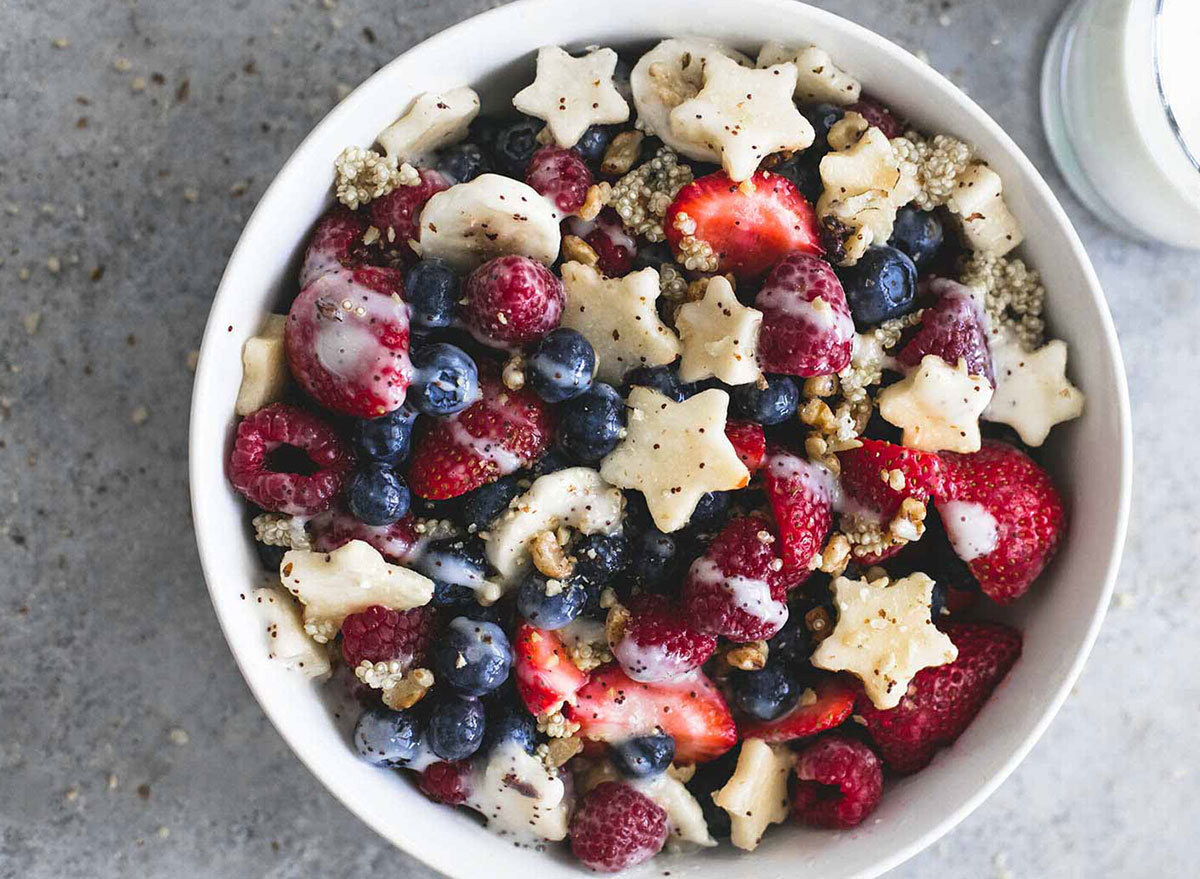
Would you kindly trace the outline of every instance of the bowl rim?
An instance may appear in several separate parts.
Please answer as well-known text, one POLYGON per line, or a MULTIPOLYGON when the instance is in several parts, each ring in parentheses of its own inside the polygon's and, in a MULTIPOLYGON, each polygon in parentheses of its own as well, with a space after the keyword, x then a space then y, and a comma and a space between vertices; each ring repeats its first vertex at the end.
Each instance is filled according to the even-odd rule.
MULTIPOLYGON (((950 93, 977 125, 988 131, 1009 159, 1022 169, 1032 188, 1031 198, 1047 212, 1069 242, 1070 252, 1063 255, 1078 264, 1102 330, 1101 341, 1114 378, 1115 416, 1120 443, 1117 509, 1104 583, 1084 636, 1056 691, 1048 697, 1041 715, 1022 740, 1013 743, 1005 762, 957 807, 925 831, 854 876, 867 879, 893 869, 949 832, 984 802, 1028 755, 1063 705, 1090 654, 1111 601, 1127 533, 1132 485, 1132 426, 1127 381, 1117 333, 1098 278, 1076 229, 1042 175, 1012 138, 974 100, 936 70, 885 37, 844 17, 796 0, 743 0, 742 6, 788 14, 798 10, 811 21, 832 26, 950 93)), ((446 52, 464 32, 524 15, 563 14, 564 0, 518 0, 471 16, 409 47, 357 86, 315 125, 282 165, 254 209, 230 255, 209 310, 194 381, 189 430, 189 487, 194 528, 203 576, 222 631, 244 680, 269 720, 296 756, 343 805, 392 845, 397 845, 381 819, 358 804, 349 785, 315 758, 299 734, 269 707, 263 696, 267 682, 250 669, 242 652, 247 646, 235 641, 229 619, 217 596, 221 555, 214 530, 206 527, 202 510, 203 456, 214 453, 199 437, 202 420, 212 410, 206 395, 215 339, 223 330, 218 324, 217 303, 234 293, 233 269, 259 227, 269 222, 265 209, 284 188, 289 173, 316 139, 354 113, 357 96, 371 83, 391 76, 390 71, 412 52, 446 52)), ((431 844, 418 849, 402 848, 426 865, 445 874, 465 878, 450 850, 431 844)), ((679 32, 700 33, 702 14, 679 32)), ((660 38, 660 33, 647 33, 647 38, 660 38)))

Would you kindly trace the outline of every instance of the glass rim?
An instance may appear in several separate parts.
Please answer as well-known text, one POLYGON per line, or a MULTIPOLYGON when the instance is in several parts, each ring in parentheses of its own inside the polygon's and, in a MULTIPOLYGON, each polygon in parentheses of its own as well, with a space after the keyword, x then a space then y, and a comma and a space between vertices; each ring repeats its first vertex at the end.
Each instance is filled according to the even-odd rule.
POLYGON ((1189 143, 1183 132, 1166 91, 1162 73, 1162 57, 1164 49, 1164 35, 1163 16, 1166 0, 1156 0, 1154 16, 1154 45, 1153 58, 1155 83, 1161 106, 1164 112, 1171 130, 1182 151, 1196 170, 1200 173, 1200 158, 1189 143))

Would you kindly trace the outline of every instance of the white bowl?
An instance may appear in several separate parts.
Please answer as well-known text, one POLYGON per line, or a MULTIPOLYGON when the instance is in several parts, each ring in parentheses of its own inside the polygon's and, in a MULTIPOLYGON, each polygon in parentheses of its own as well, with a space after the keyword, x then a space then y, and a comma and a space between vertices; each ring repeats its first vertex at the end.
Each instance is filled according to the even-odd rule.
POLYGON ((603 3, 525 0, 476 16, 418 45, 375 74, 329 114, 296 151, 264 195, 233 253, 212 307, 195 382, 190 439, 192 502, 199 549, 213 604, 240 669, 266 713, 296 753, 335 795, 386 839, 442 872, 457 877, 536 875, 548 879, 584 874, 568 857, 520 849, 486 831, 469 815, 428 803, 401 774, 372 769, 355 757, 345 734, 346 719, 333 717, 338 687, 321 688, 267 661, 263 630, 254 611, 239 597, 262 578, 240 501, 223 474, 232 434, 242 343, 295 285, 296 259, 314 221, 328 205, 333 158, 348 144, 368 144, 419 92, 468 83, 481 90, 486 106, 497 106, 532 77, 532 54, 541 45, 646 44, 665 36, 704 35, 753 51, 766 40, 819 44, 875 94, 928 131, 951 133, 973 144, 1004 179, 1006 199, 1028 235, 1022 254, 1042 273, 1049 291, 1048 315, 1054 334, 1070 342, 1072 375, 1089 396, 1084 418, 1056 431, 1050 451, 1053 470, 1071 510, 1072 532, 1053 566, 1032 593, 1008 615, 1025 630, 1025 655, 961 739, 918 775, 888 785, 876 817, 852 833, 776 828, 752 856, 726 847, 690 855, 662 856, 634 873, 667 870, 703 879, 744 875, 764 879, 809 875, 829 878, 877 876, 932 843, 983 801, 1025 756, 1061 705, 1087 657, 1108 603, 1125 533, 1131 466, 1130 420, 1126 386, 1116 336, 1094 271, 1062 208, 1028 159, 980 108, 932 68, 878 35, 826 12, 789 0, 607 0, 603 3))

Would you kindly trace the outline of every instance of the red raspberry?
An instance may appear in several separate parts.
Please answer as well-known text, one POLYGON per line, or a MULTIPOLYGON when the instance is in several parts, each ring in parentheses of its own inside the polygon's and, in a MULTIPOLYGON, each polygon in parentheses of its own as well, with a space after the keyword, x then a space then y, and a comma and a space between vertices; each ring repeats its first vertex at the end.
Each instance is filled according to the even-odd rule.
POLYGON ((652 594, 644 594, 634 598, 629 606, 631 617, 625 630, 612 646, 613 655, 629 677, 639 682, 654 682, 670 680, 699 668, 715 652, 716 638, 693 629, 673 602, 664 596, 652 594))
POLYGON ((380 233, 380 240, 386 247, 398 250, 404 257, 415 256, 407 242, 419 239, 419 219, 421 210, 432 195, 449 188, 450 184, 437 170, 423 169, 420 173, 421 182, 413 186, 399 186, 390 193, 371 202, 368 207, 371 223, 380 233))
POLYGON ((424 536, 416 530, 416 518, 409 514, 388 526, 373 526, 365 524, 347 511, 338 506, 319 515, 308 523, 313 534, 313 548, 320 552, 331 552, 353 540, 362 540, 374 547, 392 564, 407 565, 414 561, 424 536))
POLYGON ((767 521, 751 516, 731 520, 711 544, 705 554, 692 564, 683 587, 682 598, 683 609, 692 625, 703 631, 741 642, 772 638, 783 626, 789 617, 786 599, 787 585, 776 549, 776 540, 767 521))
POLYGON ((902 365, 913 367, 918 366, 925 355, 933 354, 954 367, 960 360, 965 361, 969 375, 984 375, 994 386, 995 382, 992 358, 987 342, 986 319, 983 307, 971 289, 951 280, 940 278, 933 278, 922 284, 922 292, 937 297, 935 304, 923 312, 920 326, 916 334, 901 350, 897 358, 902 365))
POLYGON ((403 288, 401 272, 386 268, 367 267, 325 274, 303 289, 290 308, 285 334, 288 363, 298 384, 320 405, 335 412, 356 417, 378 417, 401 407, 414 372, 409 357, 409 324, 407 307, 402 300, 403 288))
POLYGON ((458 805, 465 802, 469 793, 468 784, 470 772, 469 765, 465 760, 455 762, 436 762, 425 768, 419 775, 418 787, 425 795, 436 802, 449 805, 458 805))
POLYGON ((795 819, 811 826, 828 829, 844 829, 857 826, 875 810, 882 792, 882 770, 880 760, 870 748, 858 741, 834 733, 807 746, 798 756, 795 772, 798 779, 792 799, 792 814, 795 819))
POLYGON ((830 265, 816 256, 794 252, 782 260, 769 274, 755 300, 755 306, 764 314, 757 351, 764 371, 805 377, 836 373, 847 367, 851 358, 855 329, 842 284, 830 265))
POLYGON ((230 461, 229 478, 235 489, 248 500, 265 510, 293 515, 310 515, 326 509, 333 502, 354 462, 353 454, 331 426, 315 414, 284 403, 276 403, 266 406, 244 419, 238 426, 230 461), (290 452, 306 459, 302 465, 291 469, 290 452))
POLYGON ((353 268, 365 263, 365 248, 361 242, 369 224, 365 217, 338 204, 322 216, 313 231, 307 246, 299 276, 300 287, 304 288, 321 276, 345 268, 353 268))
POLYGON ((498 347, 523 344, 534 341, 558 326, 565 301, 562 282, 542 264, 525 256, 511 255, 493 259, 479 267, 468 277, 464 286, 464 320, 470 333, 483 344, 498 347))
POLYGON ((583 797, 570 821, 569 829, 571 850, 578 860, 591 869, 603 872, 615 872, 647 861, 661 850, 667 838, 668 828, 666 812, 642 793, 623 783, 609 781, 599 785, 583 797))
POLYGON ((399 660, 407 667, 422 662, 433 639, 436 614, 429 606, 419 607, 406 611, 399 611, 379 605, 374 605, 363 611, 347 616, 342 625, 342 654, 347 666, 352 669, 357 668, 364 659, 372 663, 399 660))
POLYGON ((597 267, 607 277, 621 277, 628 273, 632 267, 637 251, 637 242, 625 229, 619 217, 612 208, 604 208, 595 220, 586 221, 576 217, 569 218, 566 222, 567 231, 586 241, 600 258, 597 267))
POLYGON ((550 145, 539 148, 533 155, 526 173, 526 183, 537 192, 552 200, 555 206, 565 215, 575 214, 586 200, 586 195, 593 182, 593 177, 582 157, 573 149, 564 149, 550 145))
POLYGON ((898 117, 886 106, 876 99, 863 95, 858 102, 847 107, 848 111, 857 112, 865 118, 869 125, 879 128, 888 139, 903 136, 906 126, 906 121, 898 117))

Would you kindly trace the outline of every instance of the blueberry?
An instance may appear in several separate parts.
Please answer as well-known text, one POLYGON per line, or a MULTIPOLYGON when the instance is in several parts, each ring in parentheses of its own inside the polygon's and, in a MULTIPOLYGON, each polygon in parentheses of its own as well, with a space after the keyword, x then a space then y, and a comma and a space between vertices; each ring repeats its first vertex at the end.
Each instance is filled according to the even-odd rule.
POLYGON ((644 777, 664 772, 674 758, 675 748, 674 738, 664 733, 655 734, 630 738, 613 745, 610 754, 614 767, 623 774, 630 777, 644 777))
POLYGON ((819 155, 809 153, 818 148, 818 142, 814 142, 810 150, 792 155, 771 169, 773 173, 781 175, 793 182, 808 201, 815 204, 823 192, 823 184, 819 170, 819 155))
POLYGON ((855 324, 861 329, 908 313, 916 307, 917 268, 907 254, 890 246, 876 246, 868 249, 855 265, 838 271, 855 324))
POLYGON ((463 496, 461 506, 460 515, 465 525, 469 528, 473 526, 475 530, 486 530, 508 507, 510 502, 524 491, 516 475, 510 475, 475 489, 463 496))
POLYGON ((607 149, 618 130, 618 126, 600 125, 593 125, 587 129, 576 144, 574 148, 584 159, 588 163, 594 167, 599 165, 607 149))
POLYGON ((503 630, 496 624, 460 616, 453 620, 433 647, 432 658, 437 679, 447 684, 458 693, 468 696, 479 696, 494 690, 507 680, 512 662, 512 651, 503 630))
POLYGON ((479 396, 478 370, 475 363, 465 351, 447 343, 436 343, 414 349, 411 355, 414 377, 408 392, 408 399, 419 412, 426 415, 445 416, 459 412, 471 405, 479 396))
POLYGON ((560 450, 553 449, 548 452, 530 468, 533 476, 538 477, 552 473, 575 466, 569 457, 560 450))
POLYGON ((586 463, 597 462, 614 449, 620 440, 620 433, 627 423, 624 402, 613 386, 597 382, 587 392, 564 403, 561 409, 558 440, 561 447, 576 459, 586 463))
POLYGON ((736 416, 764 425, 774 425, 784 423, 795 415, 800 401, 800 390, 795 380, 788 376, 780 375, 766 375, 767 388, 761 388, 754 382, 735 387, 731 396, 731 407, 736 416))
POLYGON ((627 396, 631 388, 636 386, 647 387, 656 391, 676 402, 682 402, 687 396, 685 389, 674 369, 669 364, 659 366, 641 366, 629 371, 624 378, 623 387, 627 396))
POLYGON ((810 148, 803 152, 823 155, 829 150, 828 141, 828 135, 831 128, 845 116, 845 109, 826 102, 816 104, 806 104, 799 107, 800 111, 814 128, 815 138, 810 148))
POLYGON ((934 213, 920 210, 910 205, 899 209, 893 228, 892 236, 888 244, 908 255, 919 270, 927 267, 935 258, 943 242, 944 236, 942 223, 934 213))
POLYGON ((554 630, 564 627, 580 615, 588 599, 587 591, 579 579, 561 580, 548 579, 536 571, 531 571, 522 581, 517 594, 517 608, 524 618, 539 628, 554 630))
POLYGON ((719 379, 715 377, 709 377, 698 381, 682 385, 683 394, 685 399, 696 395, 705 391, 714 389, 725 391, 728 395, 732 390, 732 386, 727 385, 719 379))
POLYGON ((701 807, 710 832, 714 837, 727 838, 730 834, 730 823, 729 814, 712 800, 712 794, 726 785, 735 770, 739 754, 740 748, 736 746, 730 751, 714 760, 696 765, 696 771, 686 785, 701 807))
POLYGON ((592 346, 582 334, 570 328, 559 328, 550 332, 534 345, 528 357, 525 371, 526 381, 534 392, 546 402, 557 403, 578 396, 591 387, 596 368, 596 355, 592 346))
POLYGON ((654 268, 658 270, 665 264, 674 263, 674 256, 669 246, 661 242, 642 245, 635 254, 633 267, 638 270, 646 268, 654 268))
POLYGON ((488 573, 488 565, 483 544, 479 537, 472 536, 464 538, 457 537, 431 541, 414 566, 417 570, 434 581, 435 587, 433 603, 439 606, 455 606, 475 601, 476 591, 485 583, 488 573))
POLYGON ((445 261, 439 258, 429 258, 420 261, 407 271, 404 281, 405 298, 409 306, 411 324, 415 332, 419 333, 448 327, 452 325, 460 295, 461 279, 445 261))
POLYGON ((780 717, 798 701, 801 690, 795 678, 782 662, 769 662, 763 669, 756 671, 736 671, 731 674, 731 681, 735 703, 744 713, 755 719, 767 721, 780 717))
POLYGON ((439 699, 430 713, 427 736, 429 746, 437 756, 446 761, 462 760, 474 754, 482 744, 486 725, 484 706, 478 700, 450 695, 439 699))
POLYGON ((634 490, 628 490, 623 493, 625 498, 625 516, 623 524, 624 533, 631 538, 641 533, 656 528, 642 492, 634 490))
POLYGON ((360 757, 374 765, 394 768, 404 766, 417 756, 420 749, 420 727, 411 713, 373 706, 363 712, 356 723, 353 735, 354 744, 360 757))
POLYGON ((499 129, 496 134, 493 149, 497 170, 501 173, 519 180, 523 180, 532 155, 540 145, 536 139, 544 124, 539 120, 525 118, 499 129))
POLYGON ((649 591, 655 591, 664 584, 678 566, 679 556, 679 547, 675 539, 656 529, 651 529, 633 539, 631 547, 631 559, 629 574, 636 584, 649 591))
POLYGON ((255 546, 260 562, 264 570, 271 572, 277 575, 284 555, 287 551, 287 547, 272 546, 255 541, 255 546))
POLYGON ((700 499, 691 516, 689 524, 693 527, 702 529, 711 527, 719 523, 727 513, 730 505, 730 497, 728 492, 706 492, 700 499))
POLYGON ((350 512, 358 519, 367 525, 382 526, 390 525, 404 516, 410 510, 411 496, 409 490, 390 465, 372 462, 352 473, 346 483, 345 490, 346 502, 350 512))
POLYGON ((438 155, 437 169, 453 183, 463 183, 491 170, 491 162, 487 155, 479 145, 467 142, 463 142, 446 148, 438 155))
POLYGON ((798 668, 807 663, 812 649, 812 638, 805 624, 802 612, 792 616, 780 631, 768 641, 768 654, 771 662, 790 668, 798 668))
POLYGON ((947 587, 942 582, 935 582, 932 590, 931 603, 931 619, 936 623, 940 618, 945 608, 948 595, 947 587))
POLYGON ((575 574, 588 582, 601 586, 608 585, 629 563, 629 546, 627 538, 622 534, 607 535, 598 533, 582 537, 575 545, 572 552, 576 559, 575 574))
POLYGON ((353 439, 357 448, 365 457, 397 464, 407 458, 411 447, 412 427, 418 413, 407 403, 389 414, 375 418, 354 420, 352 428, 353 439))
POLYGON ((511 693, 507 698, 495 700, 487 709, 487 725, 486 746, 489 750, 499 745, 510 741, 518 743, 528 753, 532 754, 538 742, 538 736, 536 720, 517 699, 516 693, 511 693))

